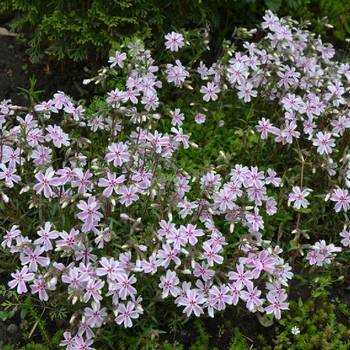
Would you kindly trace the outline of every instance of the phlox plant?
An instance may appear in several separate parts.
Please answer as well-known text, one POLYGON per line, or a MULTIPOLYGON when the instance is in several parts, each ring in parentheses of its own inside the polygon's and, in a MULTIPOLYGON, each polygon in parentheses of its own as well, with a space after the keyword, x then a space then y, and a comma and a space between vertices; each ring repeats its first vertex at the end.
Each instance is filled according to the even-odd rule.
MULTIPOLYGON (((308 208, 314 197, 321 198, 325 206, 332 202, 332 211, 346 213, 350 206, 349 183, 349 165, 346 139, 350 121, 346 99, 350 78, 350 66, 334 61, 335 50, 307 31, 297 28, 292 21, 278 18, 268 10, 259 30, 266 35, 257 42, 243 42, 241 51, 232 52, 232 46, 210 68, 202 61, 187 67, 178 56, 189 44, 184 34, 173 32, 165 35, 165 46, 173 60, 157 65, 150 52, 138 41, 130 43, 127 49, 111 55, 108 67, 103 68, 97 77, 86 80, 84 84, 117 81, 98 110, 92 113, 88 106, 76 102, 60 90, 50 100, 37 103, 25 113, 6 99, 0 105, 1 143, 0 162, 1 196, 9 211, 23 208, 24 215, 3 214, 6 229, 1 246, 17 256, 20 267, 12 273, 8 286, 19 294, 30 293, 44 304, 59 295, 71 305, 71 322, 60 344, 68 350, 93 349, 101 327, 113 322, 121 327, 130 328, 144 315, 146 305, 152 302, 151 295, 143 295, 144 286, 154 281, 154 298, 170 299, 187 317, 213 316, 229 306, 241 303, 249 312, 265 314, 280 320, 282 311, 288 309, 287 289, 293 273, 279 241, 264 239, 265 221, 278 212, 278 193, 287 191, 282 206, 297 214, 296 233, 300 229, 302 211, 308 208), (272 141, 286 148, 296 145, 299 172, 292 187, 283 186, 283 180, 274 169, 256 164, 242 164, 238 161, 225 168, 215 167, 204 169, 199 177, 178 166, 176 154, 200 147, 185 128, 189 118, 175 104, 182 99, 193 101, 193 120, 204 128, 211 110, 234 95, 242 104, 267 103, 274 106, 275 113, 259 117, 254 126, 263 141, 272 141), (328 178, 327 187, 320 190, 305 182, 305 173, 310 164, 328 178), (230 238, 237 228, 242 233, 233 244, 230 238), (173 97, 169 103, 169 90, 173 97)), ((330 263, 342 248, 313 236, 315 243, 309 246, 306 258, 311 265, 323 266, 330 263)), ((346 214, 341 245, 350 246, 346 214)), ((257 30, 244 33, 250 38, 257 30)))

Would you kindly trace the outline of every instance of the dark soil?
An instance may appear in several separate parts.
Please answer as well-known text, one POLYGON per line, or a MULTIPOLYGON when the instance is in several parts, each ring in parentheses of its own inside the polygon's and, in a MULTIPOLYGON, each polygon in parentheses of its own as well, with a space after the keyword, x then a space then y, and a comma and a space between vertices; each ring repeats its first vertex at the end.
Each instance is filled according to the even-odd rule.
POLYGON ((26 52, 26 46, 14 37, 0 36, 0 100, 5 99, 10 99, 16 104, 25 104, 25 99, 20 92, 19 87, 29 89, 31 77, 35 77, 36 81, 35 90, 43 90, 39 98, 46 99, 51 97, 53 93, 59 90, 63 91, 73 97, 79 97, 83 93, 80 87, 82 84, 82 80, 86 77, 82 65, 69 63, 63 63, 59 65, 54 65, 49 62, 42 64, 35 64, 31 63, 26 52))
POLYGON ((1 54, 0 59, 0 99, 12 99, 18 103, 19 96, 18 95, 18 86, 28 86, 29 80, 25 75, 22 68, 27 62, 26 56, 22 47, 17 43, 15 38, 10 37, 0 36, 0 50, 1 54))

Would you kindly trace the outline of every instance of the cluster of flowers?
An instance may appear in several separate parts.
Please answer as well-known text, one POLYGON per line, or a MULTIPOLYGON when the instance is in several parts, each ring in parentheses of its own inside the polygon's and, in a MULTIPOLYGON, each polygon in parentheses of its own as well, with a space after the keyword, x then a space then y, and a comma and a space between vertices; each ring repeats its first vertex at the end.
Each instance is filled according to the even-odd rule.
MULTIPOLYGON (((280 186, 281 180, 271 168, 265 173, 256 167, 234 166, 226 183, 216 171, 206 172, 199 181, 200 194, 192 201, 191 177, 177 168, 171 181, 165 182, 162 173, 172 170, 171 157, 179 147, 190 148, 189 138, 180 128, 183 118, 178 109, 171 113, 172 134, 165 134, 152 129, 152 119, 156 116, 149 111, 156 108, 156 87, 162 86, 151 71, 155 69, 148 51, 144 51, 144 55, 137 54, 138 69, 132 69, 127 81, 132 92, 130 102, 137 105, 136 97, 142 94, 141 104, 145 107, 144 113, 133 107, 126 107, 126 93, 116 89, 108 94, 107 101, 113 111, 118 111, 123 117, 130 116, 124 126, 121 118, 99 115, 97 123, 85 115, 83 106, 75 106, 72 100, 62 92, 56 93, 52 100, 35 105, 35 112, 13 120, 11 104, 6 100, 2 104, 4 113, 2 155, 1 162, 2 194, 7 202, 11 200, 4 189, 18 189, 19 195, 30 194, 29 209, 35 207, 37 202, 60 203, 62 208, 68 207, 75 224, 68 232, 59 228, 59 223, 46 222, 35 234, 24 235, 16 224, 4 236, 2 247, 18 254, 22 268, 13 273, 8 287, 17 289, 18 294, 30 292, 38 295, 40 300, 47 301, 60 284, 67 284, 67 295, 73 304, 79 304, 76 314, 81 316, 78 329, 66 332, 63 344, 69 349, 83 349, 93 344, 94 328, 100 327, 107 319, 107 308, 115 313, 115 322, 129 328, 142 312, 142 298, 136 290, 140 274, 157 274, 161 297, 175 297, 175 303, 188 315, 200 316, 206 310, 211 317, 217 311, 243 300, 249 310, 271 313, 280 319, 281 311, 288 308, 286 288, 292 275, 289 265, 280 256, 282 249, 262 239, 264 224, 261 210, 272 216, 277 211, 275 199, 267 194, 267 185, 280 186), (115 234, 108 227, 110 217, 119 211, 129 230, 137 230, 138 225, 148 225, 138 214, 146 215, 149 201, 160 206, 159 213, 163 217, 168 212, 168 221, 162 219, 157 230, 148 238, 147 245, 135 241, 124 245, 117 258, 106 255, 103 250, 115 234), (77 142, 61 127, 72 128, 77 125, 90 129, 92 133, 100 131, 109 135, 104 153, 90 160, 85 151, 75 153, 77 142), (214 217, 221 217, 232 227, 240 222, 249 231, 236 253, 225 261, 225 237, 218 228, 214 217), (50 124, 52 114, 65 112, 61 126, 50 124), (65 156, 60 156, 62 148, 66 149, 65 156), (123 126, 130 129, 126 135, 123 126), (141 126, 147 122, 147 129, 141 126)), ((119 66, 123 63, 119 55, 119 66)))
MULTIPOLYGON (((256 127, 263 140, 273 136, 275 142, 288 145, 301 139, 306 148, 315 148, 316 153, 324 157, 322 168, 327 171, 329 176, 334 176, 341 166, 330 156, 341 142, 346 130, 350 128, 350 120, 346 97, 350 81, 350 66, 333 60, 335 52, 331 44, 325 44, 311 33, 294 27, 287 20, 278 18, 268 10, 262 23, 262 28, 268 31, 264 39, 257 44, 248 42, 244 44, 246 51, 236 53, 226 69, 226 77, 231 86, 238 90, 238 97, 248 102, 255 97, 267 99, 273 101, 280 107, 280 113, 274 120, 278 126, 274 125, 270 119, 262 118, 256 127)), ((350 196, 347 189, 332 189, 331 194, 331 200, 335 202, 335 209, 338 213, 341 210, 347 211, 350 207, 350 196)), ((308 201, 304 198, 312 192, 310 188, 301 189, 295 186, 289 200, 295 202, 293 206, 298 209, 302 207, 307 207, 308 201)))
MULTIPOLYGON (((52 99, 36 105, 31 113, 20 115, 8 100, 0 104, 1 145, 0 154, 0 182, 2 199, 7 203, 15 196, 27 196, 28 209, 33 211, 40 206, 60 208, 63 214, 48 220, 34 233, 19 227, 17 223, 6 231, 1 247, 18 254, 22 267, 12 275, 9 287, 16 288, 19 294, 31 292, 44 302, 64 284, 68 298, 75 306, 73 317, 80 319, 78 327, 67 331, 61 344, 69 350, 92 349, 96 329, 108 321, 112 311, 116 323, 128 328, 143 312, 142 282, 145 275, 152 275, 159 287, 158 294, 163 298, 172 298, 187 316, 211 315, 242 300, 249 311, 273 314, 279 320, 282 311, 288 308, 286 287, 292 275, 291 268, 281 257, 282 249, 263 238, 264 218, 277 213, 277 202, 268 192, 268 186, 279 187, 282 181, 271 168, 265 171, 237 164, 226 175, 214 168, 204 171, 198 181, 183 170, 176 168, 175 155, 177 150, 195 145, 182 128, 186 118, 179 108, 170 111, 160 103, 160 92, 165 82, 176 88, 191 87, 191 69, 184 66, 179 59, 161 68, 155 64, 150 52, 138 43, 130 43, 128 52, 118 52, 109 59, 110 68, 102 70, 101 76, 87 80, 99 82, 109 71, 123 70, 125 89, 116 88, 107 93, 106 108, 92 115, 62 92, 57 92, 52 99), (248 232, 240 238, 234 253, 226 253, 227 237, 237 226, 248 232), (116 235, 111 223, 120 217, 120 232, 116 235), (88 135, 89 139, 78 136, 76 132, 88 135), (64 214, 70 220, 61 220, 64 214), (73 223, 68 229, 65 222, 73 223), (167 115, 170 125, 167 129, 167 115)), ((257 97, 278 101, 284 115, 281 128, 276 127, 264 117, 257 127, 263 139, 273 134, 277 143, 290 144, 305 134, 320 155, 327 158, 325 164, 336 164, 328 157, 348 126, 348 118, 345 106, 343 80, 350 74, 348 68, 331 60, 335 51, 307 32, 292 28, 289 23, 268 12, 261 27, 270 31, 261 44, 244 43, 245 51, 236 53, 226 66, 220 61, 207 68, 202 61, 196 72, 205 83, 198 90, 205 102, 218 101, 221 90, 238 89, 238 97, 246 103, 257 97), (322 129, 315 124, 322 115, 322 129), (328 92, 318 93, 322 86, 327 86, 328 92)), ((312 247, 307 257, 311 264, 329 263, 339 249, 322 241, 312 247)), ((295 186, 289 196, 289 202, 295 209, 306 208, 311 189, 295 186)), ((350 209, 350 196, 347 190, 339 188, 328 194, 337 212, 350 209)), ((166 36, 165 47, 174 53, 185 46, 184 35, 172 32, 166 36)), ((195 112, 195 120, 199 125, 206 121, 204 109, 195 112)), ((345 229, 342 233, 344 247, 350 244, 345 229)), ((331 176, 336 170, 326 167, 331 176)))
MULTIPOLYGON (((206 310, 211 317, 216 310, 223 310, 228 305, 236 305, 241 298, 249 310, 272 313, 279 319, 281 315, 281 310, 288 308, 285 289, 292 275, 289 265, 278 255, 283 251, 277 246, 272 250, 270 243, 261 239, 259 232, 263 227, 263 221, 259 213, 260 205, 265 204, 267 213, 271 215, 276 211, 274 199, 266 196, 266 184, 279 185, 280 181, 270 169, 266 179, 262 172, 240 166, 236 166, 232 171, 230 181, 222 185, 220 176, 210 173, 201 177, 201 185, 208 198, 199 200, 197 218, 202 225, 203 230, 192 224, 181 225, 178 229, 171 220, 160 220, 159 228, 155 234, 153 250, 143 245, 135 246, 135 251, 129 250, 120 254, 118 259, 104 256, 98 258, 92 251, 103 248, 100 241, 93 245, 87 245, 86 233, 99 231, 95 226, 88 230, 82 229, 88 220, 83 223, 81 231, 73 227, 69 233, 55 230, 49 221, 37 231, 37 237, 34 241, 27 236, 23 236, 17 225, 12 227, 5 235, 2 246, 10 249, 12 253, 19 253, 23 268, 12 274, 13 279, 9 283, 10 288, 16 288, 19 295, 28 291, 26 283, 30 282, 30 289, 33 294, 38 293, 40 300, 47 301, 49 297, 48 292, 56 290, 59 280, 66 284, 69 297, 75 303, 79 300, 83 303, 91 305, 84 308, 83 317, 76 336, 72 337, 70 332, 65 332, 65 340, 61 344, 80 349, 81 344, 91 344, 91 340, 94 336, 93 329, 101 326, 107 315, 107 309, 100 306, 110 298, 116 322, 127 327, 132 327, 132 319, 138 318, 143 312, 141 304, 142 298, 136 294, 137 274, 152 274, 161 272, 159 287, 163 298, 173 296, 178 306, 184 306, 183 312, 200 316, 206 310), (256 239, 246 238, 241 241, 239 251, 242 256, 238 258, 236 268, 226 273, 218 285, 217 269, 224 264, 224 246, 227 244, 225 238, 215 226, 214 216, 225 215, 228 222, 233 223, 241 222, 256 239), (252 202, 258 201, 253 213, 238 202, 245 197, 252 202), (66 265, 55 260, 64 257, 71 257, 73 261, 66 265), (267 306, 263 297, 261 287, 265 279, 267 306), (258 185, 265 194, 259 199, 255 198, 258 185), (83 340, 83 334, 87 339, 83 340)), ((181 200, 190 189, 183 186, 176 189, 177 205, 181 213, 181 200)))
MULTIPOLYGON (((327 246, 326 241, 322 240, 315 243, 311 248, 306 257, 310 265, 322 266, 330 264, 335 257, 337 253, 342 251, 342 247, 338 247, 333 244, 328 244, 327 246)), ((342 237, 341 244, 345 247, 350 247, 350 232, 344 229, 338 234, 342 237)))
POLYGON ((334 254, 341 251, 342 250, 340 247, 336 247, 332 244, 327 245, 325 241, 321 240, 311 247, 311 249, 308 253, 306 257, 306 258, 309 262, 310 265, 314 265, 321 266, 329 264, 334 258, 334 254))
MULTIPOLYGON (((239 99, 246 103, 255 98, 272 101, 279 110, 276 117, 261 118, 256 128, 263 140, 272 137, 275 142, 285 145, 296 144, 320 156, 321 160, 317 160, 312 166, 321 166, 321 170, 332 178, 338 173, 341 179, 337 188, 330 188, 327 193, 322 193, 323 197, 332 201, 336 212, 348 211, 350 207, 350 193, 345 187, 350 187, 349 153, 345 161, 347 169, 344 171, 343 149, 347 142, 346 130, 350 128, 350 118, 347 100, 350 82, 350 66, 335 60, 335 51, 331 44, 326 44, 309 32, 294 26, 295 22, 275 16, 271 11, 267 11, 260 26, 268 33, 259 43, 244 42, 244 51, 236 52, 226 65, 220 61, 207 68, 201 61, 198 71, 202 80, 210 80, 199 89, 205 102, 217 100, 221 91, 231 89, 235 90, 239 99)), ((310 202, 307 198, 313 189, 294 186, 288 200, 288 205, 293 204, 294 209, 307 208, 310 202)), ((319 256, 317 265, 329 261, 327 257, 332 256, 340 249, 332 249, 332 244, 328 246, 329 254, 317 254, 326 243, 321 241, 311 248, 310 254, 319 256)), ((178 34, 178 45, 174 50, 183 45, 183 38, 178 34)), ((254 29, 249 33, 254 35, 254 29)))
MULTIPOLYGON (((9 286, 20 294, 28 292, 27 284, 30 283, 30 291, 44 301, 48 300, 50 292, 55 291, 59 282, 66 284, 69 297, 75 304, 78 300, 86 305, 79 328, 73 337, 68 331, 62 344, 71 349, 78 349, 92 344, 93 329, 101 326, 107 315, 107 309, 101 305, 111 298, 116 322, 127 327, 132 326, 132 320, 142 315, 141 297, 136 295, 137 274, 149 274, 162 273, 159 285, 163 297, 173 296, 178 306, 183 306, 186 314, 199 316, 206 310, 212 317, 215 310, 222 310, 228 305, 236 305, 241 298, 250 311, 273 313, 278 319, 282 310, 287 308, 285 287, 292 276, 290 268, 279 255, 283 251, 278 247, 272 249, 269 243, 262 240, 260 233, 265 226, 260 211, 263 207, 268 215, 272 215, 277 211, 275 198, 267 196, 267 185, 279 186, 282 182, 270 168, 265 174, 256 167, 249 168, 237 165, 231 170, 229 182, 223 183, 221 176, 213 171, 204 174, 199 181, 203 197, 192 201, 187 199, 191 195, 190 176, 178 172, 173 181, 174 192, 172 198, 167 205, 174 208, 180 218, 190 223, 176 227, 172 221, 161 220, 159 229, 151 239, 154 247, 136 244, 133 250, 128 247, 116 259, 98 254, 110 240, 112 234, 107 226, 106 209, 108 205, 130 207, 143 196, 151 195, 152 189, 161 192, 161 188, 152 187, 162 179, 154 178, 158 170, 153 163, 158 159, 168 159, 180 145, 176 135, 172 137, 142 129, 137 125, 128 142, 114 142, 108 145, 104 156, 95 161, 95 172, 84 170, 87 160, 83 155, 75 155, 63 160, 64 167, 53 170, 51 156, 56 150, 70 144, 70 137, 57 125, 40 126, 33 115, 28 114, 23 118, 18 117, 19 124, 8 130, 2 154, 2 165, 5 174, 4 183, 9 188, 20 186, 21 179, 16 173, 17 168, 33 162, 32 184, 26 182, 20 193, 33 192, 33 196, 41 196, 42 200, 57 201, 75 206, 74 214, 78 220, 77 225, 68 232, 55 229, 53 224, 48 222, 37 231, 35 239, 23 234, 16 225, 6 232, 1 246, 19 255, 22 268, 13 274, 9 286), (240 222, 249 229, 250 238, 241 242, 240 252, 244 255, 238 259, 236 269, 225 273, 225 277, 218 285, 215 267, 224 264, 224 247, 227 243, 224 236, 215 225, 214 216, 222 216, 232 225, 240 222), (259 287, 265 279, 267 306, 259 287), (62 263, 63 258, 68 258, 68 263, 62 263)), ((46 114, 71 107, 71 100, 62 93, 57 93, 45 109, 46 114)), ((128 221, 134 220, 124 213, 123 217, 128 221)), ((36 110, 41 110, 44 104, 36 105, 36 110)))

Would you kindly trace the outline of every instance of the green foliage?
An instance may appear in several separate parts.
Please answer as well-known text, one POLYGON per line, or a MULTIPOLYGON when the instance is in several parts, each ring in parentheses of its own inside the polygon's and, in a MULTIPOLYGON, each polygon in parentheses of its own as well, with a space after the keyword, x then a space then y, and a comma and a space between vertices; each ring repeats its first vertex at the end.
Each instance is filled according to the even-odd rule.
MULTIPOLYGON (((0 3, 0 13, 10 12, 16 14, 10 26, 12 30, 26 35, 29 40, 29 54, 33 62, 38 62, 47 57, 56 61, 60 61, 68 59, 76 62, 88 60, 90 64, 98 63, 105 60, 110 49, 136 36, 143 39, 153 37, 154 45, 158 44, 164 47, 159 41, 167 32, 175 28, 191 28, 195 26, 204 27, 206 23, 211 10, 215 10, 215 6, 209 2, 207 6, 200 1, 134 0, 110 1, 99 0, 85 1, 79 0, 75 1, 61 0, 57 1, 35 0, 8 0, 0 3), (191 17, 186 15, 191 12, 191 17)), ((213 22, 219 23, 218 12, 214 11, 213 22)))
POLYGON ((350 321, 350 313, 347 305, 341 302, 336 298, 332 299, 328 291, 333 282, 328 274, 318 279, 315 279, 311 295, 304 301, 300 298, 296 301, 291 301, 290 308, 290 312, 279 323, 274 341, 274 349, 279 350, 287 349, 296 350, 300 349, 307 350, 319 349, 328 350, 342 350, 349 349, 350 345, 350 331, 349 327, 350 321), (301 334, 293 334, 292 327, 298 327, 301 334))
POLYGON ((19 298, 18 294, 14 291, 10 290, 8 290, 2 285, 0 285, 0 298, 1 304, 0 315, 0 319, 1 321, 5 321, 12 318, 16 313, 18 311, 19 305, 19 298))
POLYGON ((24 348, 21 349, 26 350, 46 350, 47 348, 47 346, 45 345, 33 343, 29 343, 31 344, 27 344, 24 348))
MULTIPOLYGON (((10 350, 14 349, 19 350, 44 350, 57 348, 62 337, 63 331, 58 330, 55 334, 51 335, 50 327, 47 320, 43 317, 46 310, 36 304, 37 300, 36 300, 29 296, 24 299, 19 296, 15 291, 6 289, 3 285, 0 285, 0 322, 10 321, 13 323, 19 323, 21 330, 21 335, 15 338, 19 345, 21 341, 26 345, 23 347, 12 347, 8 344, 4 349, 10 350), (36 344, 33 339, 41 339, 40 344, 36 344), (40 308, 40 314, 38 311, 40 308)), ((62 306, 52 303, 47 307, 52 310, 49 313, 51 321, 54 321, 67 315, 62 312, 62 306)))
POLYGON ((243 336, 238 328, 235 328, 234 331, 232 341, 231 339, 229 350, 245 350, 249 349, 249 345, 245 337, 243 336))
POLYGON ((163 40, 164 34, 172 30, 184 30, 189 31, 199 28, 209 27, 211 32, 211 45, 215 57, 221 46, 223 40, 231 37, 235 27, 244 26, 253 27, 261 18, 266 9, 270 9, 281 15, 292 15, 297 19, 311 22, 314 32, 326 34, 324 17, 328 16, 330 24, 334 26, 334 38, 343 40, 350 34, 350 2, 339 0, 242 0, 196 1, 184 0, 180 1, 158 0, 132 0, 112 1, 96 0, 88 1, 78 0, 74 1, 64 0, 55 1, 49 0, 7 0, 0 3, 0 14, 15 14, 10 26, 12 30, 22 34, 29 46, 28 52, 33 62, 42 62, 48 58, 55 61, 71 60, 77 62, 88 61, 89 65, 98 65, 106 60, 109 51, 134 37, 149 39, 152 46, 162 51, 164 47, 163 40))
POLYGON ((112 43, 120 41, 127 35, 136 34, 142 38, 149 36, 149 27, 147 23, 152 24, 158 17, 153 1, 143 0, 134 1, 128 0, 107 2, 99 0, 89 1, 67 1, 63 0, 57 1, 35 0, 14 0, 7 1, 1 5, 2 11, 14 11, 17 15, 11 26, 13 30, 29 33, 29 51, 32 61, 37 62, 43 59, 44 54, 56 60, 70 59, 74 61, 81 61, 87 58, 94 60, 107 53, 112 43))
POLYGON ((326 14, 330 21, 330 23, 334 28, 334 34, 336 38, 342 40, 346 39, 349 35, 350 31, 350 16, 349 18, 350 10, 350 4, 348 1, 330 0, 322 0, 318 1, 320 14, 326 14))
POLYGON ((209 339, 209 335, 208 335, 203 327, 200 322, 196 321, 196 327, 198 334, 198 335, 194 343, 191 345, 190 350, 204 350, 208 348, 209 339))
POLYGON ((46 345, 31 342, 31 343, 26 344, 24 347, 18 348, 14 348, 14 347, 10 345, 6 345, 3 349, 4 350, 49 350, 50 348, 46 345))

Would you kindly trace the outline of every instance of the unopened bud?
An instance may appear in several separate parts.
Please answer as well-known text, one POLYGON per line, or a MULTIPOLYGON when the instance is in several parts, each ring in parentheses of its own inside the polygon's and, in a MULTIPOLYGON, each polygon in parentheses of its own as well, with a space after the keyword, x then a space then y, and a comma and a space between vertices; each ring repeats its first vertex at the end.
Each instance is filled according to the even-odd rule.
POLYGON ((70 319, 69 323, 73 325, 76 318, 75 314, 74 313, 70 319))
POLYGON ((146 252, 148 248, 146 245, 138 245, 139 250, 143 252, 146 252))
POLYGON ((234 223, 231 223, 230 225, 229 232, 232 233, 233 233, 234 229, 234 225, 235 227, 234 223))
POLYGON ((29 186, 26 186, 22 188, 20 192, 20 194, 22 194, 28 192, 30 188, 29 186))
POLYGON ((9 197, 4 193, 2 193, 2 198, 5 203, 8 203, 9 201, 9 197))
POLYGON ((125 213, 121 213, 120 216, 121 219, 127 221, 131 218, 125 213))

